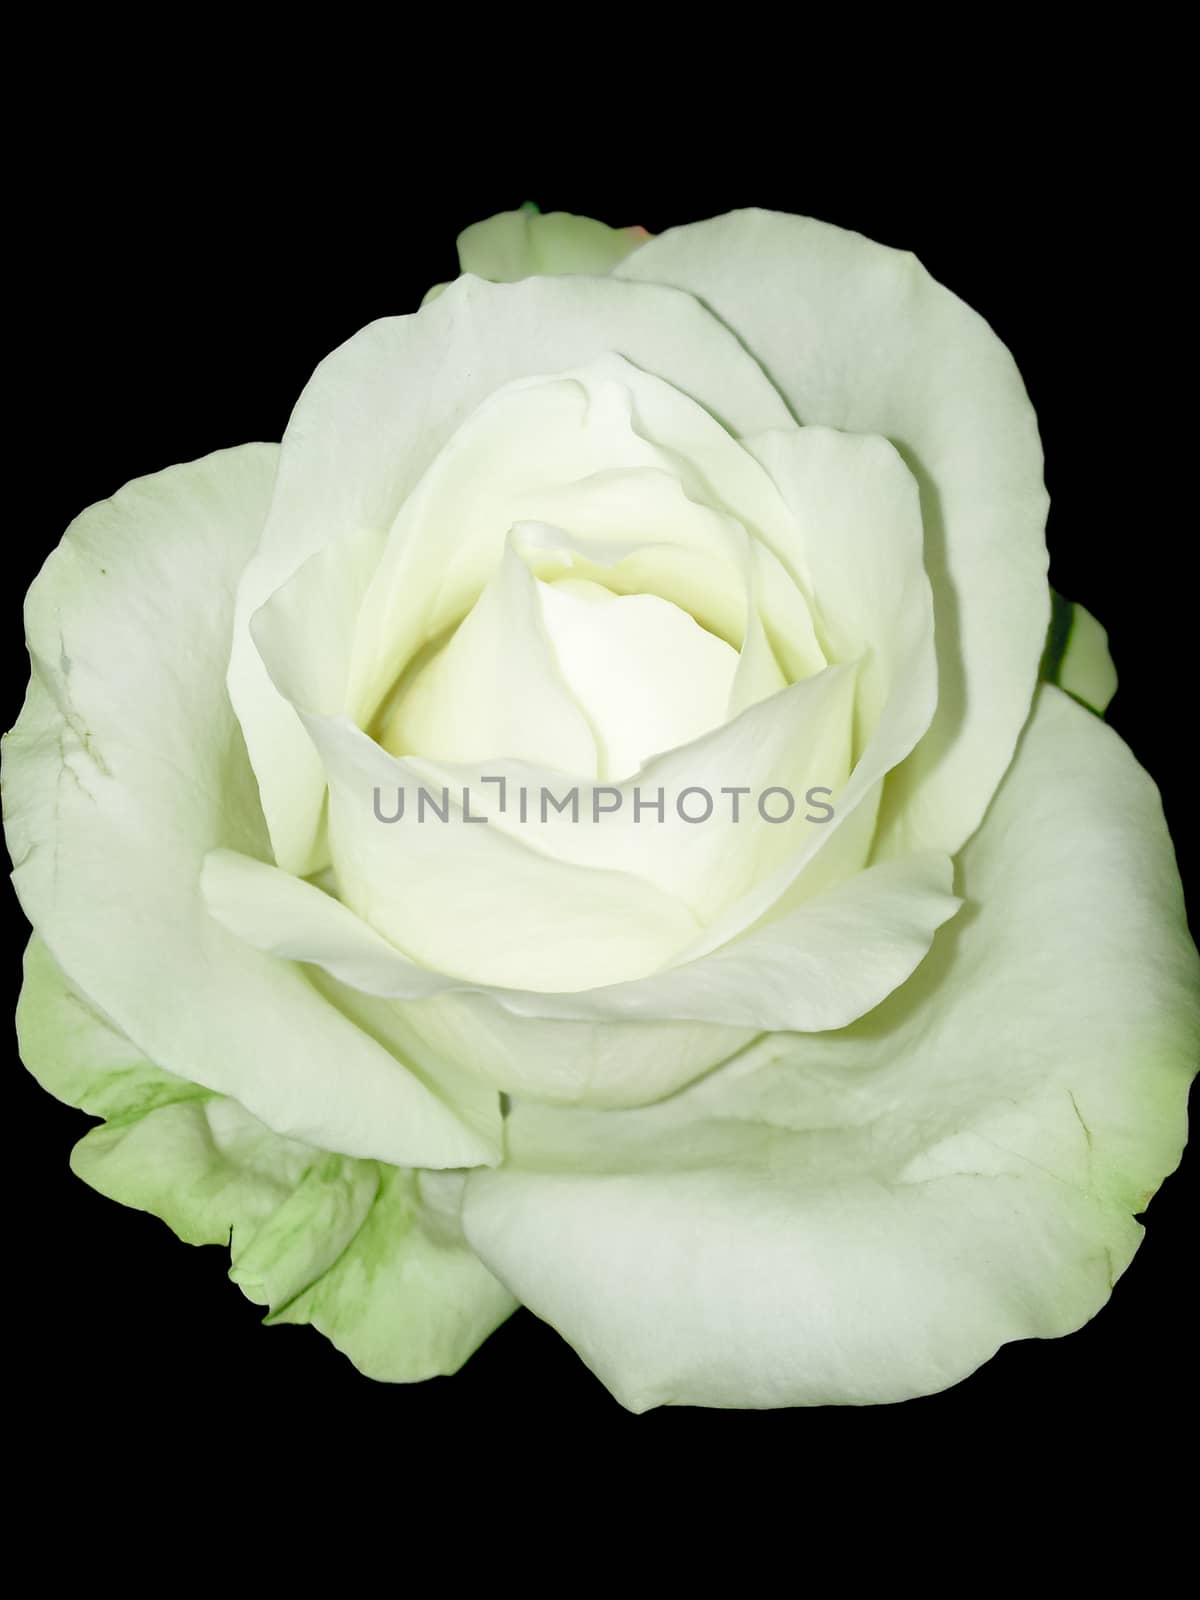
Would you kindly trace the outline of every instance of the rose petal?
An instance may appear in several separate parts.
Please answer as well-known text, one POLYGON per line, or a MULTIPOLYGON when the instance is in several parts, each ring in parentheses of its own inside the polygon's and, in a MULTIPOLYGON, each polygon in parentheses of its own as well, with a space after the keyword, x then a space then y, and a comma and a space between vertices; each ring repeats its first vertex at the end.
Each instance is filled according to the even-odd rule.
POLYGON ((1186 1132, 1186 1094, 1200 1042, 1200 963, 1187 933, 1178 878, 1156 791, 1123 744, 1095 718, 1049 687, 984 827, 962 856, 966 910, 940 934, 924 967, 877 1012, 838 1034, 771 1039, 658 1108, 598 1114, 517 1105, 509 1119, 506 1167, 469 1178, 463 1215, 467 1238, 523 1302, 558 1329, 626 1406, 638 1411, 663 1403, 750 1407, 895 1401, 952 1385, 1010 1339, 1056 1336, 1078 1327, 1103 1304, 1141 1236, 1134 1218, 1179 1158, 1186 1132))

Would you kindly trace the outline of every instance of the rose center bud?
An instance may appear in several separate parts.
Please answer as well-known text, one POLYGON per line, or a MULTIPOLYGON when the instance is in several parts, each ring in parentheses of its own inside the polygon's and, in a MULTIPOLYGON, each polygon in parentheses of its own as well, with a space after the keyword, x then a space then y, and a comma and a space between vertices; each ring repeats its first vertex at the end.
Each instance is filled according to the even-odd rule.
POLYGON ((537 579, 511 545, 498 571, 449 639, 401 680, 380 724, 379 742, 395 755, 411 754, 442 762, 476 764, 499 758, 523 760, 599 781, 620 781, 634 774, 648 758, 691 741, 727 721, 739 654, 673 602, 649 593, 617 594, 600 582, 576 576, 537 579))

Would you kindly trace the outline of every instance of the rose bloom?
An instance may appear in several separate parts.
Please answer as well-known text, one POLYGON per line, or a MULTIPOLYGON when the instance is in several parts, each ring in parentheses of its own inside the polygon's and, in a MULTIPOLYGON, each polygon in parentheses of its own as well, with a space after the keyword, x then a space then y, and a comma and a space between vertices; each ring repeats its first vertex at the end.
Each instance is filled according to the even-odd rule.
POLYGON ((401 1382, 454 1371, 519 1303, 553 1325, 627 1408, 889 1402, 952 1385, 1009 1340, 1073 1331, 1102 1305, 1139 1244, 1138 1214, 1180 1156, 1197 1045, 1197 963, 1156 789, 1101 716, 1116 683, 1099 624, 1063 603, 1050 616, 1041 453, 1034 415, 1012 359, 984 322, 905 254, 809 219, 750 210, 649 237, 527 208, 469 228, 459 240, 463 275, 413 313, 372 324, 322 362, 278 445, 252 444, 140 479, 78 517, 28 593, 29 695, 3 750, 6 823, 17 893, 33 927, 18 1018, 22 1057, 47 1090, 104 1120, 75 1147, 73 1169, 102 1193, 161 1216, 185 1241, 231 1243, 233 1280, 277 1322, 312 1323, 370 1377, 401 1382))

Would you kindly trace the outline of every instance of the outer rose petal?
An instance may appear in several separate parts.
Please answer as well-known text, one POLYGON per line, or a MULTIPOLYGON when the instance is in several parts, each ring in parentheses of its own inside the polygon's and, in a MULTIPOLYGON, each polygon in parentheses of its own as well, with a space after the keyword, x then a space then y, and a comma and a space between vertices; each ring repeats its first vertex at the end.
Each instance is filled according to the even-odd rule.
POLYGON ((1036 419, 1011 356, 981 318, 929 276, 914 257, 818 221, 764 211, 743 211, 662 233, 619 266, 617 277, 687 288, 721 317, 769 372, 802 423, 884 435, 896 445, 920 482, 928 569, 934 592, 939 661, 938 710, 931 730, 889 783, 884 815, 887 853, 933 847, 955 853, 978 826, 1028 716, 1048 615, 1044 526, 1047 505, 1036 419))
POLYGON ((590 218, 563 212, 540 213, 535 206, 527 205, 468 226, 457 239, 460 270, 497 282, 515 281, 533 275, 585 274, 598 276, 609 272, 650 237, 645 229, 637 226, 616 228, 590 218))
MULTIPOLYGON (((467 227, 457 239, 460 270, 496 282, 516 281, 534 275, 586 274, 603 275, 610 272, 628 255, 650 237, 642 226, 615 228, 586 217, 560 212, 541 214, 536 205, 527 204, 514 211, 503 212, 467 227)), ((439 283, 426 294, 426 303, 448 287, 439 283)))
POLYGON ((213 1091, 231 1094, 275 1131, 330 1149, 420 1166, 461 1166, 499 1158, 500 1114, 496 1095, 461 1071, 421 1055, 412 1070, 327 1000, 301 970, 258 956, 212 921, 200 898, 200 869, 206 851, 222 844, 260 860, 270 859, 256 789, 224 685, 236 584, 262 526, 278 452, 271 446, 247 446, 138 480, 77 518, 29 591, 25 624, 35 672, 21 717, 4 742, 4 802, 14 882, 25 912, 65 972, 152 1062, 213 1091))
POLYGON ((1109 651, 1106 631, 1093 615, 1082 606, 1053 593, 1051 618, 1041 670, 1042 679, 1056 684, 1102 716, 1118 687, 1116 670, 1109 651))
POLYGON ((71 1155, 74 1172, 109 1198, 159 1216, 186 1242, 231 1246, 231 1276, 251 1299, 270 1308, 270 1322, 312 1322, 367 1375, 391 1381, 409 1381, 455 1371, 516 1304, 463 1243, 441 1212, 422 1202, 417 1173, 372 1162, 335 1156, 274 1134, 237 1104, 157 1069, 69 984, 36 936, 28 948, 17 1018, 21 1055, 48 1092, 111 1120, 82 1139, 71 1155))
POLYGON ((1155 788, 1116 735, 1054 688, 1046 688, 986 824, 961 857, 967 909, 941 933, 918 974, 870 1016, 836 1035, 769 1039, 673 1100, 639 1111, 597 1114, 518 1105, 509 1120, 506 1167, 467 1179, 465 1233, 483 1259, 529 1306, 563 1333, 624 1404, 639 1411, 665 1402, 746 1407, 891 1401, 938 1390, 962 1378, 1008 1340, 1070 1332, 1097 1311, 1133 1254, 1142 1231, 1134 1220, 1183 1149, 1187 1087, 1200 1051, 1200 965, 1187 932, 1177 871, 1155 788))

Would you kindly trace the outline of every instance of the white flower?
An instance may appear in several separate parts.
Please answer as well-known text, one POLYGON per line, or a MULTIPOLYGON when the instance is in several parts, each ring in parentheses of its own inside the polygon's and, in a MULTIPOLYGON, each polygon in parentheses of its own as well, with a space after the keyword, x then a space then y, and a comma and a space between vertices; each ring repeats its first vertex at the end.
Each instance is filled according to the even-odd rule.
POLYGON ((1137 1246, 1137 1213, 1179 1157, 1197 1044, 1197 962, 1154 786, 1098 715, 1116 683, 1099 624, 1062 606, 1047 657, 1046 504, 1036 423, 1013 361, 984 323, 908 256, 809 219, 745 211, 660 236, 523 211, 466 230, 462 276, 409 315, 371 325, 321 364, 278 447, 249 446, 135 482, 76 521, 28 595, 29 699, 5 746, 6 821, 19 896, 34 928, 19 1019, 24 1059, 49 1089, 109 1120, 76 1148, 75 1169, 102 1191, 160 1214, 186 1239, 233 1242, 233 1277, 280 1320, 315 1322, 370 1375, 400 1381, 453 1370, 519 1301, 555 1325, 627 1407, 889 1401, 950 1385, 1009 1339, 1069 1332, 1097 1310, 1137 1246))

